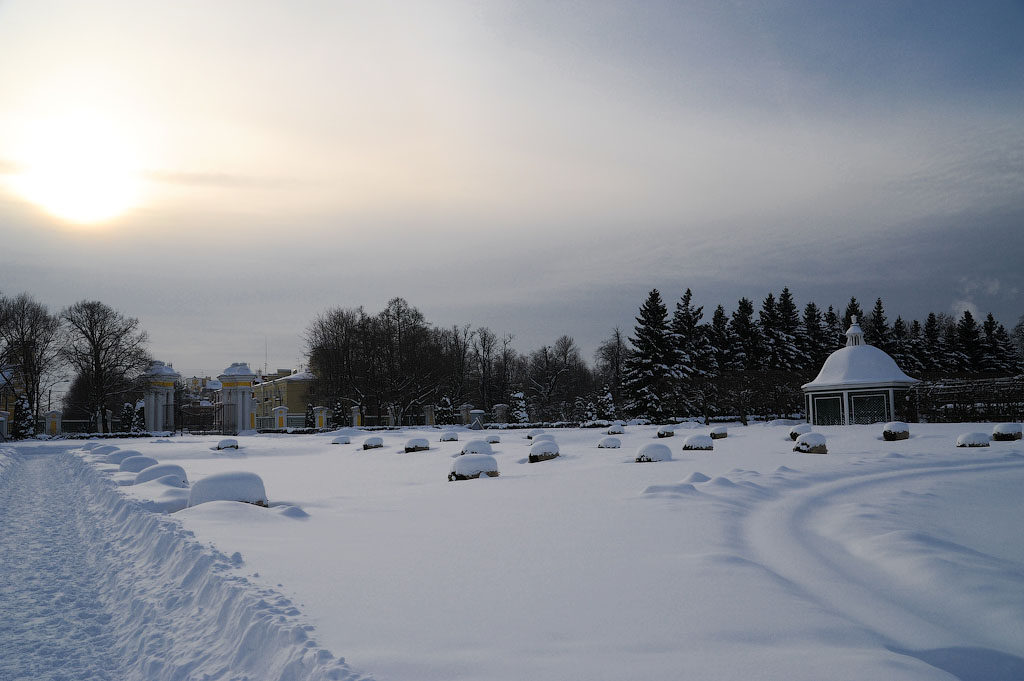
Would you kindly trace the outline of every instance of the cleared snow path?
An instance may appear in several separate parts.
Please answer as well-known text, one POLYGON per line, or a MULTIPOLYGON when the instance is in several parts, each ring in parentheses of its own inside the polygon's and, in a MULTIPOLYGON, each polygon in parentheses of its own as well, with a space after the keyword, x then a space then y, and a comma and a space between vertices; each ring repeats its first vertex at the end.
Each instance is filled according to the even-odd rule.
POLYGON ((237 555, 230 558, 199 544, 173 521, 145 511, 116 493, 113 486, 82 461, 55 448, 41 447, 11 458, 0 474, 0 681, 187 680, 311 681, 360 678, 309 638, 311 629, 295 620, 299 612, 288 600, 232 574, 242 559, 237 555))

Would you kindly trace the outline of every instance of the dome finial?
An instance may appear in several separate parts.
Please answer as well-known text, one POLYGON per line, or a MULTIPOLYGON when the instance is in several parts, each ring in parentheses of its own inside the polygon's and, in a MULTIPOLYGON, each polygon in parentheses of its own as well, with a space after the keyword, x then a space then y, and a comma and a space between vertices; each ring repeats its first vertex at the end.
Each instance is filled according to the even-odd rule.
POLYGON ((851 316, 851 324, 845 335, 847 338, 846 347, 865 345, 864 336, 863 332, 857 321, 857 316, 851 316))

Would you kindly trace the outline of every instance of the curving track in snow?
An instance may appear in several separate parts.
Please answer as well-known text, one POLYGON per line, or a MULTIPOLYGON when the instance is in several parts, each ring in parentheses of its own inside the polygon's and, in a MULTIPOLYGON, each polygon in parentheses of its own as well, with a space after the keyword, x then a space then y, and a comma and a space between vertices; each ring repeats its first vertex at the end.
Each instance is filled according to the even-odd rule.
POLYGON ((7 459, 0 476, 0 679, 11 681, 51 679, 95 681, 183 681, 191 679, 306 681, 359 678, 344 663, 309 639, 310 628, 297 622, 298 610, 283 597, 231 574, 239 562, 200 545, 174 522, 145 511, 119 494, 87 464, 55 447, 42 447, 17 455, 0 452, 7 459))
MULTIPOLYGON (((894 652, 910 655, 961 678, 1006 681, 1024 679, 1024 646, 1024 571, 1020 563, 944 539, 913 526, 900 527, 903 516, 892 509, 902 500, 929 499, 928 486, 953 481, 970 482, 979 489, 996 480, 1017 480, 1024 486, 1024 459, 1005 457, 940 464, 909 464, 896 469, 826 480, 786 491, 757 506, 744 518, 742 535, 751 558, 797 587, 804 598, 849 620, 894 652), (1006 593, 1020 596, 1007 602, 1006 593)), ((1012 511, 1020 515, 1019 502, 1012 511)))

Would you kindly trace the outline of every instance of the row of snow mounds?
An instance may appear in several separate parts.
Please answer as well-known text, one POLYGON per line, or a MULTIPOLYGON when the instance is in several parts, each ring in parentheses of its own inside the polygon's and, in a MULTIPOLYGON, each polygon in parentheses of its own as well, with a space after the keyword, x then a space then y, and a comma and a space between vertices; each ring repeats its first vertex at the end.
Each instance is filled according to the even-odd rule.
POLYGON ((230 558, 200 543, 174 519, 145 511, 139 504, 119 494, 115 485, 77 455, 63 454, 64 459, 82 484, 84 502, 98 521, 96 554, 88 558, 104 564, 103 594, 117 617, 115 653, 131 664, 124 681, 179 681, 198 679, 289 681, 351 681, 364 678, 309 638, 309 629, 298 620, 299 612, 282 595, 262 588, 231 572, 242 562, 238 554, 230 558))
POLYGON ((0 447, 0 476, 4 475, 4 470, 8 467, 12 465, 17 461, 18 455, 14 449, 6 447, 0 447))

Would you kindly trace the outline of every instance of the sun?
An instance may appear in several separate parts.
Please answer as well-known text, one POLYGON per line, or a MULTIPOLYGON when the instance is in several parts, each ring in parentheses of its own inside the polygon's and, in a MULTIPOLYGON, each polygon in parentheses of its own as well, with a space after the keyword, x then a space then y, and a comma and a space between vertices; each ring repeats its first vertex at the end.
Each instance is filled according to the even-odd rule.
POLYGON ((77 112, 57 117, 37 120, 19 141, 20 150, 16 162, 20 170, 11 180, 14 190, 27 200, 63 221, 83 225, 94 225, 114 219, 135 206, 139 200, 141 183, 131 146, 112 120, 92 113, 77 112))

